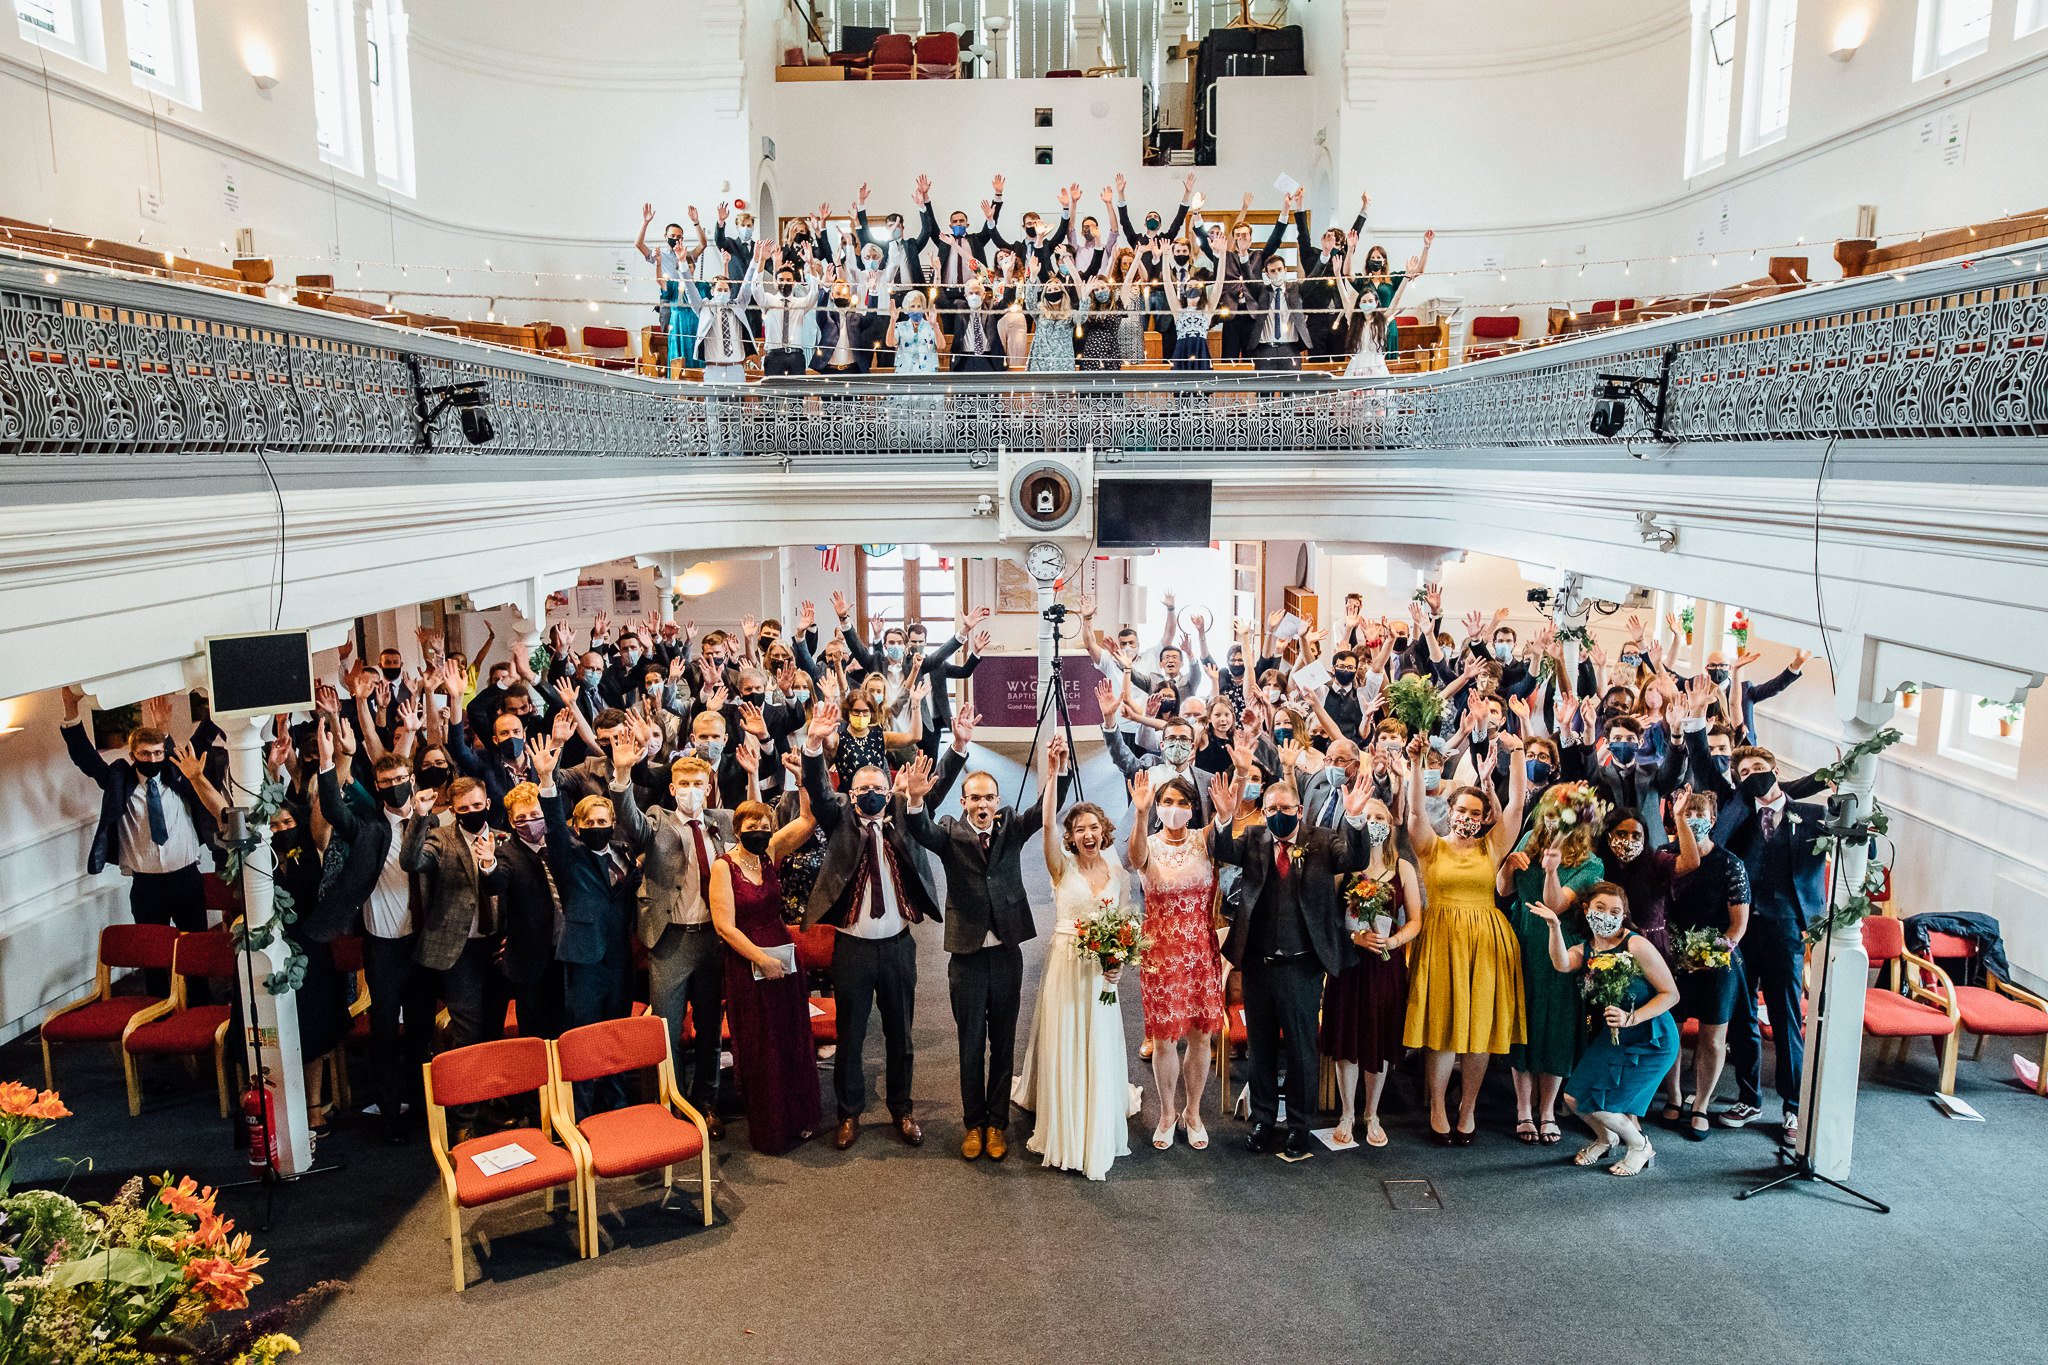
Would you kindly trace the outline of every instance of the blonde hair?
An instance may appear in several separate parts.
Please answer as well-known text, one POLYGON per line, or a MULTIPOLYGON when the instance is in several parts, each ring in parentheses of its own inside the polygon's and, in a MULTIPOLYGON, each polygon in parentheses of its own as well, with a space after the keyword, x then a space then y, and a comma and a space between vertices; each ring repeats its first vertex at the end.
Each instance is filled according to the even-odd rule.
POLYGON ((588 822, 589 818, 593 812, 601 807, 616 820, 616 814, 611 801, 602 795, 588 795, 579 800, 572 813, 572 823, 580 826, 588 822))
POLYGON ((529 781, 524 781, 517 784, 506 793, 503 800, 505 810, 509 814, 514 807, 539 806, 539 791, 537 785, 529 781))

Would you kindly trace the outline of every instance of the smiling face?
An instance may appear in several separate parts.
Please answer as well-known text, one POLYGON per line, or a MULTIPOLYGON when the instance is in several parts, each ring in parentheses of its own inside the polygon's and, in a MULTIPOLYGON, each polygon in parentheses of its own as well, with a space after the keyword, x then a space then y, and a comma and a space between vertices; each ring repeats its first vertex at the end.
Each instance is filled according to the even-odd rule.
POLYGON ((1093 806, 1083 805, 1070 811, 1065 822, 1066 841, 1075 853, 1082 855, 1099 855, 1107 836, 1104 822, 1093 806))

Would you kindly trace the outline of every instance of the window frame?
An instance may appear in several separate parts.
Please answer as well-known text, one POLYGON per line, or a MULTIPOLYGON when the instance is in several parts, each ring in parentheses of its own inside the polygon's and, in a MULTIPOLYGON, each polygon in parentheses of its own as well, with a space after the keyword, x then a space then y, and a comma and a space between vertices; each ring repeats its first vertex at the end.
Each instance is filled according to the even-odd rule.
POLYGON ((1917 15, 1913 79, 1926 79, 1985 53, 1989 48, 1995 10, 1994 0, 1920 0, 1917 15), (1982 5, 1983 34, 1979 37, 1952 49, 1941 49, 1942 32, 1952 7, 1959 4, 1982 5))
MULTIPOLYGON (((884 555, 871 556, 865 547, 856 547, 855 627, 864 634, 869 618, 875 613, 870 601, 877 596, 893 599, 899 608, 884 627, 904 627, 913 622, 925 624, 929 647, 953 635, 959 620, 958 606, 962 595, 962 562, 953 557, 934 553, 930 546, 896 546, 884 555), (927 594, 934 601, 951 600, 944 614, 930 612, 926 603, 927 594), (890 575, 895 581, 882 586, 871 580, 876 575, 890 575), (912 547, 920 552, 914 560, 904 552, 912 547), (940 568, 937 561, 952 560, 951 568, 940 568)), ((879 647, 879 640, 867 640, 870 647, 879 647)))
POLYGON ((412 198, 418 191, 409 56, 409 13, 406 0, 365 0, 364 46, 372 121, 371 164, 379 185, 412 198))
POLYGON ((1979 705, 1985 699, 1965 691, 1944 689, 1944 709, 1938 750, 1943 757, 2008 777, 2016 777, 2019 770, 2025 720, 2023 711, 2010 736, 2002 737, 1996 734, 1995 719, 1985 727, 1991 733, 1979 733, 1976 724, 1979 717, 1991 715, 1990 709, 1979 705))
POLYGON ((123 0, 124 37, 130 78, 137 87, 195 109, 202 108, 194 0, 123 0), (137 64, 135 37, 138 26, 135 21, 137 6, 145 6, 158 11, 165 24, 172 69, 168 76, 146 70, 137 64))
POLYGON ((352 0, 306 0, 316 129, 316 153, 321 161, 360 176, 364 168, 360 76, 356 53, 355 5, 352 0), (324 120, 320 90, 323 66, 321 49, 313 38, 324 29, 331 44, 332 75, 339 107, 334 114, 343 145, 331 149, 320 128, 324 120))
POLYGON ((1746 154, 1785 139, 1789 127, 1792 81, 1796 59, 1798 0, 1751 0, 1747 59, 1744 80, 1742 151, 1746 154), (1765 99, 1772 97, 1769 86, 1775 83, 1783 90, 1776 124, 1764 128, 1765 99))
POLYGON ((2048 28, 2048 0, 2019 0, 2015 21, 2014 40, 2024 39, 2048 28))
POLYGON ((23 40, 51 53, 103 72, 106 68, 103 15, 98 0, 44 0, 44 7, 51 11, 53 26, 59 15, 65 16, 72 33, 67 37, 30 19, 24 8, 25 0, 17 0, 14 7, 18 31, 23 40))
POLYGON ((1733 139, 1728 125, 1735 114, 1734 66, 1741 9, 1740 0, 1693 0, 1692 40, 1689 73, 1685 159, 1685 174, 1690 179, 1727 164, 1733 139), (1706 108, 1710 75, 1717 75, 1724 88, 1715 99, 1721 108, 1717 131, 1718 147, 1710 156, 1705 150, 1707 128, 1706 108), (1721 40, 1716 34, 1726 29, 1727 60, 1717 61, 1721 40), (1726 17, 1714 18, 1717 7, 1726 4, 1726 17))

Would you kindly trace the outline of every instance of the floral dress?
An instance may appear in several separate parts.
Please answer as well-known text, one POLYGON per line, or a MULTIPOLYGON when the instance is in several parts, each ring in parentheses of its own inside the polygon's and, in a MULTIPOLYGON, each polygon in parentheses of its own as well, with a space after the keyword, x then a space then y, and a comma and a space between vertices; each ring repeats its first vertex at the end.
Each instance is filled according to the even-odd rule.
POLYGON ((928 320, 899 318, 895 328, 896 342, 894 372, 900 374, 936 374, 938 370, 936 331, 928 320))
POLYGON ((1035 320, 1026 365, 1028 371, 1071 371, 1076 369, 1075 344, 1076 325, 1086 310, 1085 294, 1078 310, 1056 318, 1041 311, 1043 286, 1036 281, 1026 281, 1023 297, 1025 310, 1035 320))
POLYGON ((1178 846, 1156 831, 1149 838, 1144 876, 1145 933, 1151 943, 1140 960, 1145 1036, 1156 1044, 1177 1041, 1192 1030, 1217 1032, 1225 1023, 1220 961, 1212 914, 1217 875, 1200 835, 1193 832, 1178 846))

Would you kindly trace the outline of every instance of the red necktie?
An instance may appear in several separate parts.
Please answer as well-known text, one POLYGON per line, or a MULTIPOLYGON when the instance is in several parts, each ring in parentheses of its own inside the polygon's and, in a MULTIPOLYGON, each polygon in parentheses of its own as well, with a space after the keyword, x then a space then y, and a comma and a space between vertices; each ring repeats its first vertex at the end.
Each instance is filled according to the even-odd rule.
POLYGON ((884 861, 886 855, 883 846, 880 823, 870 825, 871 835, 871 848, 869 878, 869 901, 868 918, 878 919, 883 917, 885 909, 881 880, 885 874, 884 861))
POLYGON ((689 821, 695 846, 696 862, 696 878, 700 899, 708 906, 708 865, 710 857, 704 834, 701 820, 693 819, 689 821))
POLYGON ((1289 845, 1284 842, 1276 843, 1276 864, 1280 877, 1284 879, 1291 875, 1291 857, 1289 845))

